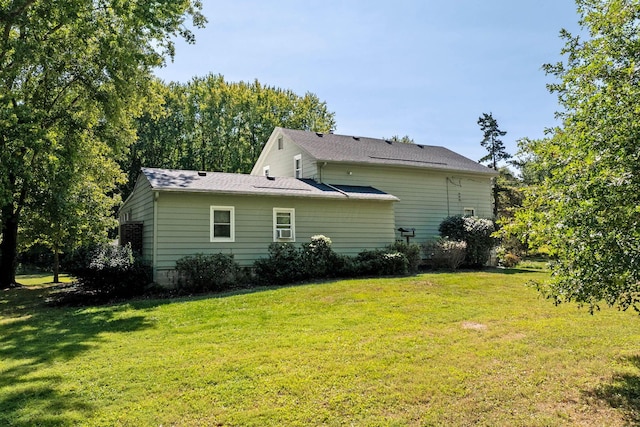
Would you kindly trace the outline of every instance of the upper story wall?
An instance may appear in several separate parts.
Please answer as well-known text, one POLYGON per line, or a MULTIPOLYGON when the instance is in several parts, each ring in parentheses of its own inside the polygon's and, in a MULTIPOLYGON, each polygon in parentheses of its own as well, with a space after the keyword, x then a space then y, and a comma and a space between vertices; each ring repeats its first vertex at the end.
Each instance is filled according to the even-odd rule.
POLYGON ((271 136, 269 140, 265 145, 263 152, 254 166, 251 173, 253 175, 265 175, 264 167, 269 167, 269 176, 282 177, 295 177, 296 156, 300 156, 301 174, 300 178, 318 179, 318 174, 315 160, 306 151, 302 149, 289 138, 280 131, 276 131, 271 136))
POLYGON ((319 167, 319 173, 324 183, 371 186, 397 197, 401 200, 394 204, 396 228, 416 228, 416 242, 420 243, 432 239, 438 235, 438 226, 446 216, 467 214, 471 209, 476 216, 490 218, 492 214, 491 178, 487 176, 478 176, 463 173, 435 171, 417 168, 388 167, 377 165, 354 165, 331 163, 319 167))

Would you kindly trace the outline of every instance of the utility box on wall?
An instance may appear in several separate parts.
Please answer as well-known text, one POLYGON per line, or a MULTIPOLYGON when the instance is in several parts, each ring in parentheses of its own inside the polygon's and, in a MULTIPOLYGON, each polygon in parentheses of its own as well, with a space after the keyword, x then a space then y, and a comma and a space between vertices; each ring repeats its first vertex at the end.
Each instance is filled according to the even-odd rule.
POLYGON ((130 243, 133 251, 137 253, 142 254, 143 244, 143 222, 127 222, 120 225, 120 245, 124 246, 129 243, 130 243))

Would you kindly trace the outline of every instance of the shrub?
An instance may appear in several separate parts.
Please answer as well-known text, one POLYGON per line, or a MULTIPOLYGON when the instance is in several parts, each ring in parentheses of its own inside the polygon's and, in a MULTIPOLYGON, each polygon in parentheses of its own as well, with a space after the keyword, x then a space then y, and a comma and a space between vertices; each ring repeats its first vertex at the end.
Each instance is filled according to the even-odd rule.
POLYGON ((186 256, 177 260, 175 269, 178 276, 176 286, 180 291, 191 292, 201 292, 220 291, 228 289, 237 284, 240 272, 240 268, 234 260, 233 254, 219 254, 198 254, 190 256, 186 256))
POLYGON ((141 295, 145 292, 146 287, 152 282, 152 270, 150 266, 134 255, 130 245, 122 246, 115 246, 107 244, 102 244, 80 249, 73 254, 70 261, 67 265, 67 270, 77 278, 77 284, 82 291, 95 295, 106 297, 129 297, 141 295))
POLYGON ((311 237, 311 242, 302 246, 301 258, 305 270, 303 276, 310 278, 323 278, 335 276, 340 267, 339 262, 340 260, 337 254, 332 250, 330 238, 322 235, 316 235, 311 237))
POLYGON ((466 256, 466 243, 463 241, 457 241, 444 238, 441 238, 437 240, 423 244, 423 250, 427 257, 429 263, 431 267, 437 269, 442 268, 446 268, 454 270, 463 264, 466 256))
POLYGON ((443 220, 439 227, 441 237, 453 240, 464 241, 466 244, 466 256, 464 264, 473 268, 480 268, 488 262, 491 250, 495 243, 495 239, 491 236, 495 229, 495 225, 492 220, 475 217, 452 216, 443 220))
POLYGON ((269 245, 269 250, 268 258, 257 259, 254 264, 255 273, 259 282, 269 285, 275 285, 291 283, 304 279, 308 277, 303 266, 303 262, 302 251, 298 250, 292 243, 273 243, 269 245))
POLYGON ((521 259, 515 254, 507 250, 504 246, 500 246, 496 251, 496 255, 499 263, 503 266, 509 268, 515 267, 516 265, 520 263, 521 259))
POLYGON ((476 268, 480 268, 486 264, 490 257, 490 251, 495 245, 495 239, 491 236, 495 230, 495 226, 493 221, 489 219, 485 219, 474 217, 464 217, 465 240, 467 244, 466 258, 465 261, 470 267, 476 268))
POLYGON ((390 252, 399 252, 405 255, 408 261, 408 272, 413 274, 418 272, 420 266, 422 262, 421 249, 420 245, 414 243, 408 244, 403 241, 398 241, 391 245, 386 249, 390 252))
POLYGON ((439 227, 439 233, 441 237, 454 241, 465 241, 466 236, 465 231, 465 224, 464 217, 460 215, 456 215, 445 218, 440 224, 439 227))
POLYGON ((405 255, 399 252, 390 252, 383 250, 366 250, 361 252, 356 256, 355 263, 355 268, 357 275, 364 276, 402 275, 407 274, 409 261, 405 255))

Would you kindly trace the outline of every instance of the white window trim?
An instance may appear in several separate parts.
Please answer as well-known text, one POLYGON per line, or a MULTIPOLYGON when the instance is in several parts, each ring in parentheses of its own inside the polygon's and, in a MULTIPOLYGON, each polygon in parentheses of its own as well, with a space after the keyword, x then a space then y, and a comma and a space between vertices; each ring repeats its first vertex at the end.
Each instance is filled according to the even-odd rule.
POLYGON ((293 176, 296 178, 303 178, 303 171, 302 158, 301 154, 298 154, 293 157, 293 166, 294 172, 293 176), (298 160, 300 165, 299 169, 296 168, 296 164, 298 160), (299 170, 299 175, 298 173, 299 170))
POLYGON ((269 174, 270 170, 270 166, 268 165, 263 167, 263 175, 269 177, 267 176, 271 176, 269 174))
POLYGON ((210 206, 210 242, 235 242, 235 210, 234 206, 210 206), (225 210, 230 211, 230 237, 214 237, 214 212, 217 210, 221 211, 225 210))
POLYGON ((463 214, 464 216, 475 216, 475 208, 470 207, 466 207, 464 208, 463 209, 463 214), (467 211, 471 211, 471 214, 469 215, 467 213, 467 211))
POLYGON ((295 208, 273 208, 273 230, 272 228, 273 240, 275 242, 295 242, 296 233, 295 232, 295 208), (291 223, 291 238, 285 238, 279 239, 277 231, 277 213, 290 213, 291 223))

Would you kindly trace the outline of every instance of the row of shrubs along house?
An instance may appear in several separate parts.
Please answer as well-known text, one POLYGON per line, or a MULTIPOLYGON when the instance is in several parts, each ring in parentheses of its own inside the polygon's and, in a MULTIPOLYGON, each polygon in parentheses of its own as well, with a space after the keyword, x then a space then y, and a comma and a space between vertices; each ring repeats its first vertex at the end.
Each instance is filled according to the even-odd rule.
POLYGON ((221 253, 232 254, 240 266, 251 266, 255 260, 266 257, 271 242, 303 242, 319 234, 331 237, 335 252, 353 256, 363 250, 383 248, 408 235, 412 242, 422 243, 437 236, 439 223, 447 216, 460 215, 492 216, 491 178, 496 175, 495 171, 443 147, 402 143, 380 139, 275 128, 250 174, 232 174, 215 172, 143 168, 132 193, 120 209, 121 243, 131 242, 152 266, 156 283, 167 283, 178 259, 188 255, 221 253))

